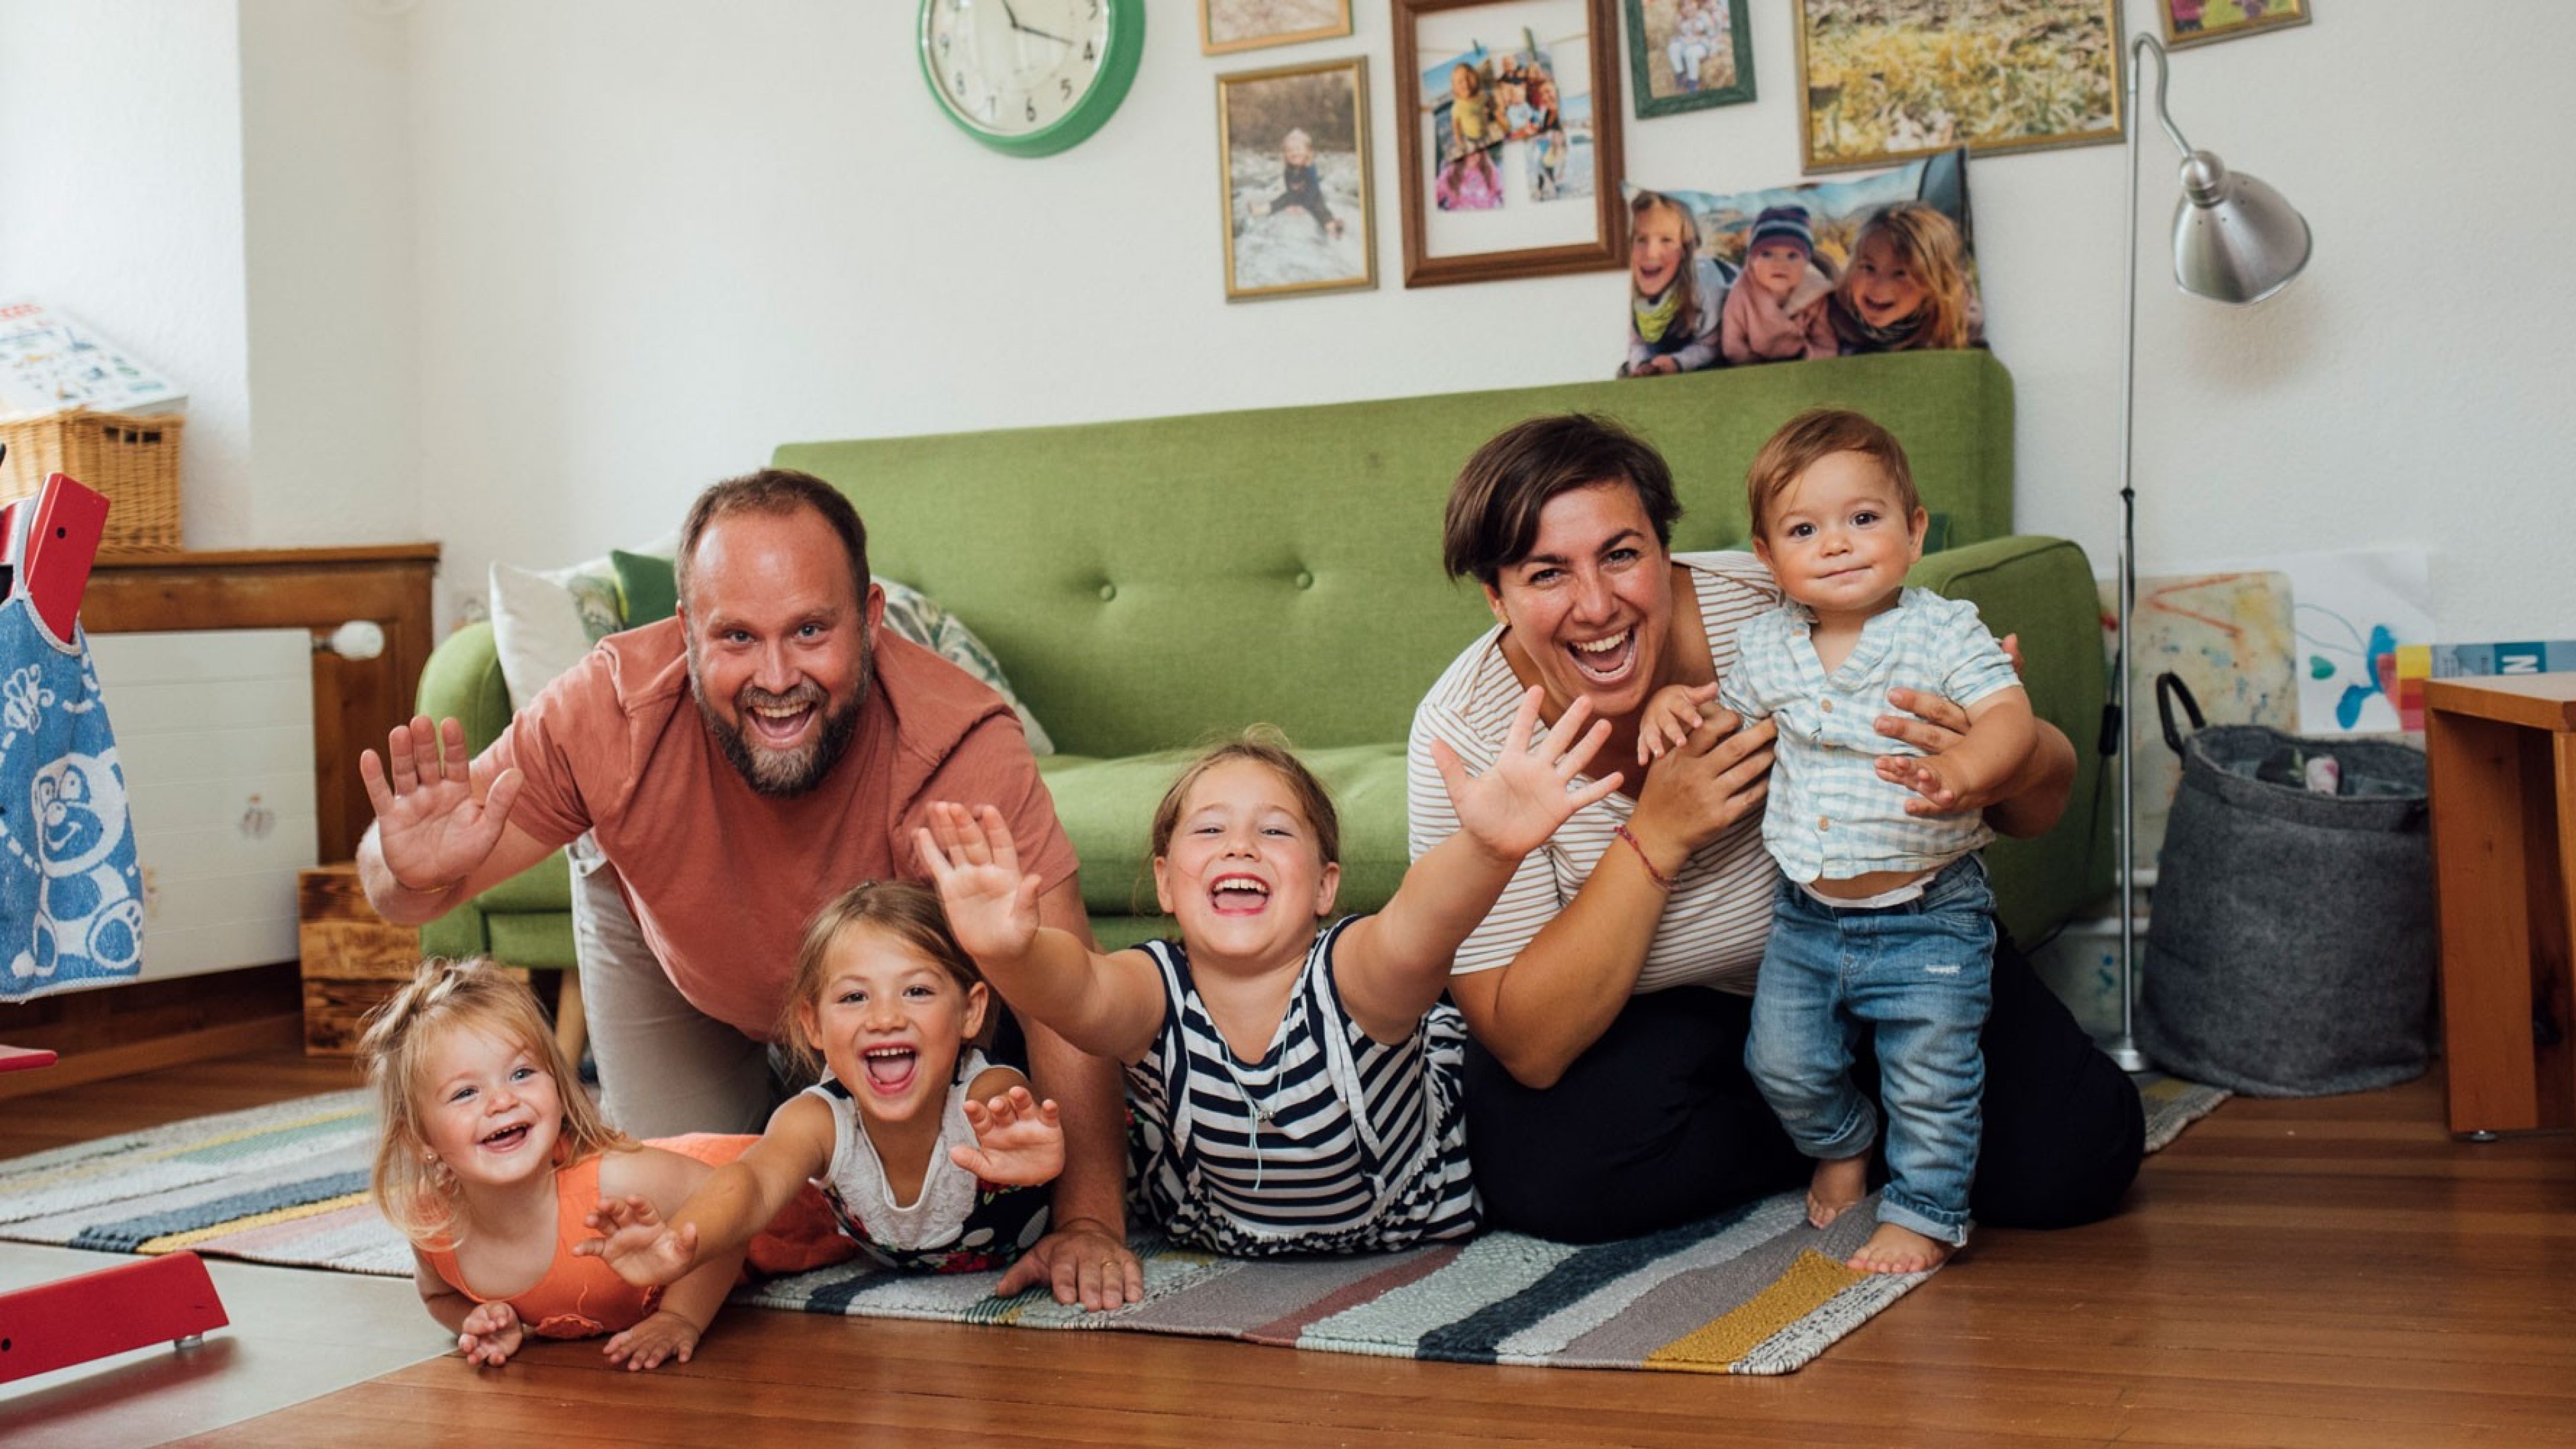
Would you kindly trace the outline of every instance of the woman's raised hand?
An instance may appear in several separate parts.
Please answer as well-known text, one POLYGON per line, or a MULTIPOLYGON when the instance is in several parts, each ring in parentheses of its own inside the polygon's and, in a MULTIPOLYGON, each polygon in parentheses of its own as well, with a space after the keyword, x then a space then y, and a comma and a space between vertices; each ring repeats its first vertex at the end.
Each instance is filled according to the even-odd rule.
POLYGON ((377 818, 377 842, 384 862, 398 885, 421 894, 435 893, 465 878, 490 855, 499 841, 523 778, 515 768, 501 772, 484 798, 476 799, 461 722, 451 717, 435 724, 424 714, 390 731, 384 757, 371 750, 362 751, 360 774, 377 818))
POLYGON ((976 960, 1013 960, 1028 951, 1039 926, 1037 903, 1044 885, 1037 875, 1022 873, 1006 820, 994 806, 986 805, 973 812, 952 802, 934 802, 929 808, 929 828, 915 830, 916 851, 939 891, 949 923, 961 946, 976 960))
POLYGON ((1433 739, 1430 752, 1458 814, 1463 832, 1495 856, 1516 861, 1548 840, 1571 815, 1615 792, 1624 778, 1615 772, 1576 791, 1567 788, 1601 747, 1611 731, 1608 721, 1591 721, 1590 701, 1578 697, 1543 740, 1534 741, 1544 691, 1535 685, 1528 690, 1494 767, 1471 779, 1462 762, 1444 741, 1433 739))

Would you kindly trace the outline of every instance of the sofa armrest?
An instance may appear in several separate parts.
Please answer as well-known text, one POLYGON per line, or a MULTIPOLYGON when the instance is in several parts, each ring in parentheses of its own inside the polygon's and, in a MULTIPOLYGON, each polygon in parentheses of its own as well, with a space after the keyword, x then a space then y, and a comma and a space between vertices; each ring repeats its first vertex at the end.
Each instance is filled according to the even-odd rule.
MULTIPOLYGON (((417 709, 434 720, 455 716, 463 725, 469 751, 478 754, 491 745, 511 722, 513 708, 499 664, 496 641, 488 621, 461 626, 433 650, 418 687, 417 709)), ((484 913, 560 913, 570 910, 569 869, 560 851, 531 869, 497 885, 424 930, 424 951, 443 955, 484 954, 493 950, 484 913)))
POLYGON ((2064 732, 2077 749, 2078 771, 2065 814, 2053 830, 2033 840, 2000 840, 1986 853, 2005 930, 2019 943, 2035 943, 2110 888, 2113 867, 2110 828, 2113 811, 2103 778, 2105 763, 2097 751, 2109 676, 2102 646, 2099 596, 2091 568, 2079 546, 2061 539, 2016 535, 1929 555, 1909 573, 1908 583, 1977 604, 1983 620, 1996 635, 2019 634, 2024 680, 2036 714, 2064 732))
POLYGON ((492 626, 486 621, 463 625, 435 647, 424 669, 417 694, 417 710, 435 720, 452 716, 463 722, 469 750, 478 754, 495 741, 512 719, 513 708, 501 670, 492 626))

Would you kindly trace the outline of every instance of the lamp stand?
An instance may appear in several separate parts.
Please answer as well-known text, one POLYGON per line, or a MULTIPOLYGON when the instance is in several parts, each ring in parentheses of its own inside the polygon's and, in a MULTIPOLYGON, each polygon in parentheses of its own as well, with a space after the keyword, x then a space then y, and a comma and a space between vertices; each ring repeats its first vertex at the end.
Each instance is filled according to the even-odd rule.
POLYGON ((2121 383, 2122 406, 2119 429, 2121 522, 2116 589, 2117 718, 2119 934, 2118 985, 2120 996, 2119 1032, 2102 1049, 2125 1072, 2142 1072, 2152 1065, 2135 1041, 2136 902, 2132 618, 2135 588, 2135 508, 2133 482, 2137 299, 2137 230, 2143 118, 2140 109, 2142 60, 2150 48, 2155 52, 2159 74, 2159 112, 2163 112, 2164 54, 2151 37, 2141 35, 2133 48, 2129 80, 2128 171, 2123 252, 2125 297, 2121 383))

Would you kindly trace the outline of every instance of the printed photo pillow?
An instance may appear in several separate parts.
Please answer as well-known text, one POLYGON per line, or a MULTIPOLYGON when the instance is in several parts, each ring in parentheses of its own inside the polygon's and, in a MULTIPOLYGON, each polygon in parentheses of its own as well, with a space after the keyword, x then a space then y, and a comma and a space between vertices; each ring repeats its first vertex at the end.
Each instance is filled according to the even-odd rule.
POLYGON ((1966 174, 1965 148, 1863 178, 1724 194, 1623 186, 1631 211, 1631 292, 1627 355, 1621 377, 1864 353, 1983 346, 1983 323, 1966 174))

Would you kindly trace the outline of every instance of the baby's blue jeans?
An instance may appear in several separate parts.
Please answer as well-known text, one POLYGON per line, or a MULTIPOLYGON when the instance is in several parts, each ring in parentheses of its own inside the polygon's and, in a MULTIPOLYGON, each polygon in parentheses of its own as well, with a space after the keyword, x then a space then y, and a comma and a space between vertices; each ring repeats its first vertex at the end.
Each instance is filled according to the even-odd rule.
POLYGON ((1868 1151, 1878 1136, 1877 1113, 1851 1080, 1854 1053, 1866 1033, 1874 1045, 1888 1120, 1886 1151, 1889 1174, 1878 1217, 1954 1246, 1967 1240, 1969 1190, 1980 1140, 1984 1065, 1979 1037, 1989 1009, 1995 929, 1992 895, 1982 861, 1972 853, 1943 868, 1916 899, 1877 909, 1831 908, 1784 880, 1753 1003, 1746 1059, 1748 1070, 1799 1149, 1814 1159, 1844 1158, 1868 1151))

